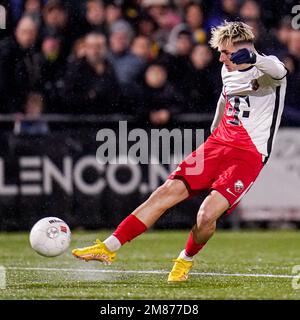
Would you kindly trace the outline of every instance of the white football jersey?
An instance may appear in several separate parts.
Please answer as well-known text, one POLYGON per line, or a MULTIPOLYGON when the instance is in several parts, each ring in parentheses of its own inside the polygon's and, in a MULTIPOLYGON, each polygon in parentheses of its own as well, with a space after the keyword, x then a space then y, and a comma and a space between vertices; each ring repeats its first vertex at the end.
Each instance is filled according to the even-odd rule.
POLYGON ((252 149, 262 154, 264 163, 268 160, 280 122, 284 104, 284 100, 286 88, 286 79, 287 71, 282 62, 275 56, 258 56, 257 64, 253 65, 245 70, 228 72, 224 64, 222 70, 223 89, 222 92, 221 103, 225 106, 224 111, 216 129, 213 132, 210 138, 224 144, 239 148, 248 150, 252 149))

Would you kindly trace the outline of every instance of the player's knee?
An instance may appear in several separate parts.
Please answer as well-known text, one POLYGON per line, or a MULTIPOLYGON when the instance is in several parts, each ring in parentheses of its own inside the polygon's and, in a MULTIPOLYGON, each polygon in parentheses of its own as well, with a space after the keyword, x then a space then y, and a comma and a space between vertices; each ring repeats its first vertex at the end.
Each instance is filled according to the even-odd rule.
POLYGON ((173 191, 172 191, 171 187, 165 184, 163 184, 163 185, 159 187, 153 192, 152 197, 155 202, 155 205, 162 207, 164 207, 166 204, 166 200, 171 196, 173 191))
POLYGON ((204 228, 214 228, 216 220, 215 219, 216 213, 215 215, 214 209, 213 207, 208 205, 203 205, 205 206, 201 206, 197 216, 197 227, 201 229, 204 228))
POLYGON ((173 196, 175 196, 181 193, 181 190, 178 188, 177 181, 171 180, 167 180, 164 184, 157 188, 157 194, 158 196, 163 198, 173 196))
POLYGON ((169 204, 173 202, 173 198, 174 199, 179 196, 180 192, 180 191, 175 184, 171 181, 167 181, 162 185, 155 190, 152 195, 152 199, 155 201, 155 205, 160 207, 162 209, 167 209, 169 208, 169 204))
POLYGON ((169 185, 164 184, 159 187, 158 187, 154 193, 154 195, 158 198, 164 198, 170 196, 172 192, 172 190, 169 185))

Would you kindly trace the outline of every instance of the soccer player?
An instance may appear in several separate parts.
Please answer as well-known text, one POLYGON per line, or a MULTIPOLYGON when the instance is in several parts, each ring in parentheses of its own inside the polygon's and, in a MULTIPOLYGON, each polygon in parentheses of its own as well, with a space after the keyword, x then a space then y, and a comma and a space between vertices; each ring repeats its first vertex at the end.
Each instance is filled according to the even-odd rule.
POLYGON ((241 22, 226 22, 213 29, 210 43, 213 48, 218 50, 220 54, 219 60, 223 63, 222 72, 223 88, 217 105, 216 112, 211 128, 211 134, 206 141, 187 157, 169 177, 166 182, 152 193, 150 197, 126 218, 122 221, 113 234, 103 242, 97 240, 95 245, 89 247, 73 250, 73 256, 86 260, 98 260, 110 265, 114 260, 117 252, 126 242, 130 241, 144 232, 154 224, 167 209, 205 189, 209 188, 210 192, 201 205, 197 216, 197 220, 189 235, 185 248, 178 256, 168 277, 169 282, 186 281, 193 264, 193 258, 205 245, 215 232, 217 219, 224 213, 229 214, 237 205, 253 184, 264 165, 268 161, 279 125, 283 109, 286 86, 287 68, 274 56, 266 56, 257 52, 254 46, 254 36, 249 26, 241 22))

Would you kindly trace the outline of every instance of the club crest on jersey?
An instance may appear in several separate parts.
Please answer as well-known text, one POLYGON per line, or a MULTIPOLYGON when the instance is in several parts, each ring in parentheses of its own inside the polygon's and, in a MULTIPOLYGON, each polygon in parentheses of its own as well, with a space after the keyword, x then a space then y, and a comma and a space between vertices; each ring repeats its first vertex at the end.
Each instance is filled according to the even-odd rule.
POLYGON ((256 79, 255 79, 251 81, 251 85, 253 90, 256 91, 258 90, 259 86, 258 80, 256 79))
POLYGON ((241 180, 237 180, 234 185, 234 188, 235 192, 240 193, 244 190, 244 185, 242 181, 241 180))

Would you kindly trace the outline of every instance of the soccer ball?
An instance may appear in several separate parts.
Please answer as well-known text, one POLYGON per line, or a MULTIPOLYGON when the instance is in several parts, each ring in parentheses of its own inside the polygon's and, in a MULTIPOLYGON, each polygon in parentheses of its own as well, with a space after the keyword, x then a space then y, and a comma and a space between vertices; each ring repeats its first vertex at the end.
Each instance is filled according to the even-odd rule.
POLYGON ((71 240, 71 232, 69 226, 62 220, 56 217, 48 217, 40 220, 35 224, 31 230, 29 239, 32 248, 39 254, 43 256, 50 257, 54 257, 60 255, 65 252, 68 248, 70 244, 71 240))

